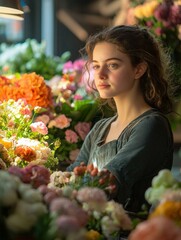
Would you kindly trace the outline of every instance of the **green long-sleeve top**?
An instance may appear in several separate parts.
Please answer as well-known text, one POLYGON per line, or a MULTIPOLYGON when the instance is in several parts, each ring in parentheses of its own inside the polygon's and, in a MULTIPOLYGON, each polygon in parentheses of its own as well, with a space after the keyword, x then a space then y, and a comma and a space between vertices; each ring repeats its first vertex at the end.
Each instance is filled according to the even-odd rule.
POLYGON ((108 169, 116 178, 117 194, 112 198, 116 201, 122 204, 126 210, 138 212, 145 201, 144 195, 146 190, 151 184, 152 178, 162 169, 171 169, 173 160, 173 137, 169 122, 165 116, 155 109, 151 109, 134 119, 123 131, 118 138, 118 139, 104 144, 104 140, 106 135, 109 130, 110 124, 115 120, 117 116, 104 119, 98 121, 87 136, 83 144, 80 152, 75 162, 67 168, 68 171, 72 171, 74 167, 79 165, 83 161, 86 165, 92 163, 100 170, 104 168, 108 169))

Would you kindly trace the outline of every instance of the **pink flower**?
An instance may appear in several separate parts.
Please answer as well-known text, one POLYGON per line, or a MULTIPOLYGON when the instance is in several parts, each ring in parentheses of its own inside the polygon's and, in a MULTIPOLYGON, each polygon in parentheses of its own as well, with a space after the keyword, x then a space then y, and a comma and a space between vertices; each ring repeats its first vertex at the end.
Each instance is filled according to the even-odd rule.
POLYGON ((48 126, 49 128, 54 127, 60 128, 61 129, 66 128, 70 126, 71 119, 66 117, 63 113, 62 115, 60 115, 51 121, 50 121, 48 126))
POLYGON ((50 120, 50 117, 48 115, 44 114, 39 116, 35 119, 35 122, 40 122, 40 121, 44 123, 46 126, 50 120))
POLYGON ((35 165, 33 166, 27 166, 23 168, 18 168, 20 167, 13 166, 8 169, 8 172, 14 175, 19 177, 20 178, 22 182, 31 184, 34 188, 37 188, 42 185, 47 185, 50 181, 50 172, 46 167, 42 166, 35 165))
POLYGON ((69 216, 63 215, 59 217, 58 217, 56 221, 56 224, 58 228, 58 232, 59 230, 61 234, 64 233, 62 234, 67 234, 71 232, 76 232, 80 230, 81 228, 80 224, 78 222, 76 217, 74 216, 69 216))
POLYGON ((36 123, 32 123, 30 126, 30 127, 32 131, 33 132, 37 132, 43 135, 46 135, 48 132, 48 130, 46 126, 43 122, 34 122, 36 123))
POLYGON ((164 32, 163 31, 161 27, 157 27, 155 30, 155 34, 158 36, 162 36, 160 35, 164 32))
POLYGON ((70 61, 66 62, 63 66, 63 73, 66 73, 71 72, 75 69, 73 69, 73 65, 72 61, 70 61))
POLYGON ((181 238, 181 229, 177 227, 175 223, 171 220, 165 217, 160 217, 155 217, 146 221, 143 222, 137 225, 136 229, 130 234, 129 239, 130 240, 142 240, 140 239, 149 240, 180 240, 181 238))
POLYGON ((76 123, 78 124, 74 126, 76 127, 74 127, 76 131, 79 135, 82 140, 84 140, 90 130, 91 124, 92 123, 82 122, 78 122, 80 123, 76 123))
POLYGON ((75 71, 77 71, 81 72, 85 65, 85 61, 82 59, 77 59, 79 60, 75 60, 73 64, 73 67, 75 71))
POLYGON ((81 95, 77 94, 75 95, 74 96, 74 100, 82 100, 83 98, 81 95))
POLYGON ((74 131, 70 130, 66 130, 65 133, 65 138, 68 142, 73 143, 77 143, 78 141, 78 136, 74 131))
POLYGON ((77 197, 78 201, 82 203, 86 203, 88 209, 95 210, 99 211, 104 210, 107 201, 107 197, 106 194, 102 189, 95 187, 82 187, 77 193, 77 197))
POLYGON ((74 149, 76 150, 71 150, 69 154, 69 157, 71 161, 75 161, 80 151, 80 149, 74 149))
POLYGON ((52 212, 56 212, 56 214, 63 215, 71 216, 76 218, 79 225, 80 226, 84 226, 87 224, 88 216, 86 212, 77 204, 73 201, 68 199, 69 198, 59 197, 61 198, 57 198, 53 199, 51 203, 50 204, 50 211, 52 212))
POLYGON ((18 98, 17 103, 20 107, 21 105, 20 112, 22 115, 28 115, 30 118, 32 116, 32 112, 29 106, 28 105, 27 101, 25 100, 27 99, 19 99, 18 98))
POLYGON ((29 118, 32 116, 32 112, 29 107, 30 106, 24 106, 26 107, 22 107, 20 110, 20 112, 22 115, 26 115, 30 117, 29 118))

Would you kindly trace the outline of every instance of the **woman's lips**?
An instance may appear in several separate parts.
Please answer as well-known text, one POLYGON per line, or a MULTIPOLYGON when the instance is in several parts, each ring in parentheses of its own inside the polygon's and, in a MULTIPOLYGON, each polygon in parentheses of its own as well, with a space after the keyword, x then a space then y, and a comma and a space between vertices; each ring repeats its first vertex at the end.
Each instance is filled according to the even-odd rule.
POLYGON ((107 84, 99 84, 98 87, 99 89, 103 89, 108 88, 111 86, 107 84))

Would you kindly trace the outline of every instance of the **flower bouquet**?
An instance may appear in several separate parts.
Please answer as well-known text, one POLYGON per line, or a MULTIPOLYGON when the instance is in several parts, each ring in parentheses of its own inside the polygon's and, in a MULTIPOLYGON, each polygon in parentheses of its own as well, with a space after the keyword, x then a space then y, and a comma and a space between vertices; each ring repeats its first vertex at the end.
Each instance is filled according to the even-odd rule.
POLYGON ((61 170, 65 169, 64 165, 68 165, 75 160, 86 136, 95 122, 95 117, 99 117, 100 113, 98 109, 98 104, 94 96, 85 79, 83 72, 85 61, 80 59, 73 62, 72 61, 66 62, 63 66, 62 75, 53 77, 53 78, 46 82, 51 89, 53 97, 53 108, 51 108, 51 111, 40 114, 35 121, 41 121, 45 123, 48 129, 48 143, 55 142, 56 147, 55 156, 59 159, 61 170))
POLYGON ((33 120, 36 115, 41 109, 40 107, 36 107, 32 108, 25 100, 21 99, 17 101, 10 99, 11 100, 1 102, 0 107, 0 152, 1 150, 0 167, 1 169, 5 169, 13 165, 21 166, 22 167, 31 164, 41 164, 45 165, 50 168, 57 166, 58 160, 54 156, 54 152, 50 148, 47 143, 46 139, 47 132, 48 134, 47 128, 43 122, 38 122, 34 123, 33 120))
POLYGON ((6 239, 12 240, 21 238, 38 240, 41 239, 53 240, 58 239, 72 240, 111 239, 119 235, 120 231, 131 230, 132 226, 131 220, 124 210, 121 205, 113 201, 109 201, 104 190, 98 187, 82 186, 78 189, 74 189, 71 185, 64 185, 64 187, 53 186, 48 184, 51 178, 49 170, 42 166, 29 166, 22 168, 12 166, 6 171, 0 170, 0 224, 1 228, 0 237, 6 236, 6 239), (28 221, 27 216, 30 220, 28 221))
POLYGON ((165 169, 160 171, 158 175, 154 177, 152 181, 152 186, 145 192, 145 197, 150 204, 152 204, 151 212, 150 212, 147 220, 137 225, 136 229, 129 235, 129 240, 136 240, 140 239, 151 240, 159 239, 170 240, 179 240, 181 235, 181 182, 177 179, 174 178, 170 170, 165 169))
POLYGON ((148 28, 160 41, 164 47, 168 50, 173 61, 175 76, 173 80, 177 87, 176 96, 180 98, 181 92, 180 84, 181 80, 181 72, 180 68, 181 54, 181 32, 180 34, 181 28, 181 1, 165 0, 156 1, 152 0, 150 1, 144 1, 144 3, 136 5, 133 9, 133 14, 135 18, 136 23, 143 26, 148 28))

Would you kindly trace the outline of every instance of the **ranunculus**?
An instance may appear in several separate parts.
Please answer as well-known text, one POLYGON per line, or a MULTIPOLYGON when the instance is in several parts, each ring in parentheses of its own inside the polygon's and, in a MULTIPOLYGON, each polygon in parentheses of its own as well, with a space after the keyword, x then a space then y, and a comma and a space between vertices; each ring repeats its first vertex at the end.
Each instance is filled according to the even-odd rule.
POLYGON ((15 151, 14 151, 16 155, 20 157, 20 158, 29 162, 31 162, 31 161, 36 159, 36 153, 34 149, 28 146, 22 145, 21 146, 17 146, 15 149, 15 151))
POLYGON ((45 124, 46 123, 39 121, 41 122, 35 122, 30 125, 30 127, 32 131, 33 132, 37 132, 43 135, 49 134, 48 133, 48 129, 45 124))
POLYGON ((130 234, 129 239, 130 240, 175 240, 180 240, 181 238, 181 229, 177 227, 175 223, 168 218, 160 216, 159 217, 155 217, 146 221, 143 222, 137 225, 136 229, 130 234))
POLYGON ((78 202, 79 200, 82 204, 85 203, 86 203, 88 208, 94 210, 100 211, 104 209, 107 201, 107 197, 104 191, 103 190, 96 187, 83 187, 77 192, 77 196, 78 202))
POLYGON ((54 127, 56 127, 62 129, 66 128, 70 126, 71 119, 66 117, 64 114, 62 114, 52 120, 50 121, 48 126, 49 128, 54 127))
POLYGON ((74 127, 77 133, 78 133, 82 140, 84 140, 90 130, 91 124, 92 123, 84 122, 79 122, 74 126, 76 127, 74 127))
POLYGON ((41 121, 42 122, 46 125, 49 123, 50 119, 50 117, 48 115, 44 114, 39 116, 35 119, 35 122, 37 122, 41 121))
POLYGON ((65 133, 65 138, 68 142, 73 143, 77 143, 78 139, 78 136, 74 131, 70 130, 66 130, 65 133))

